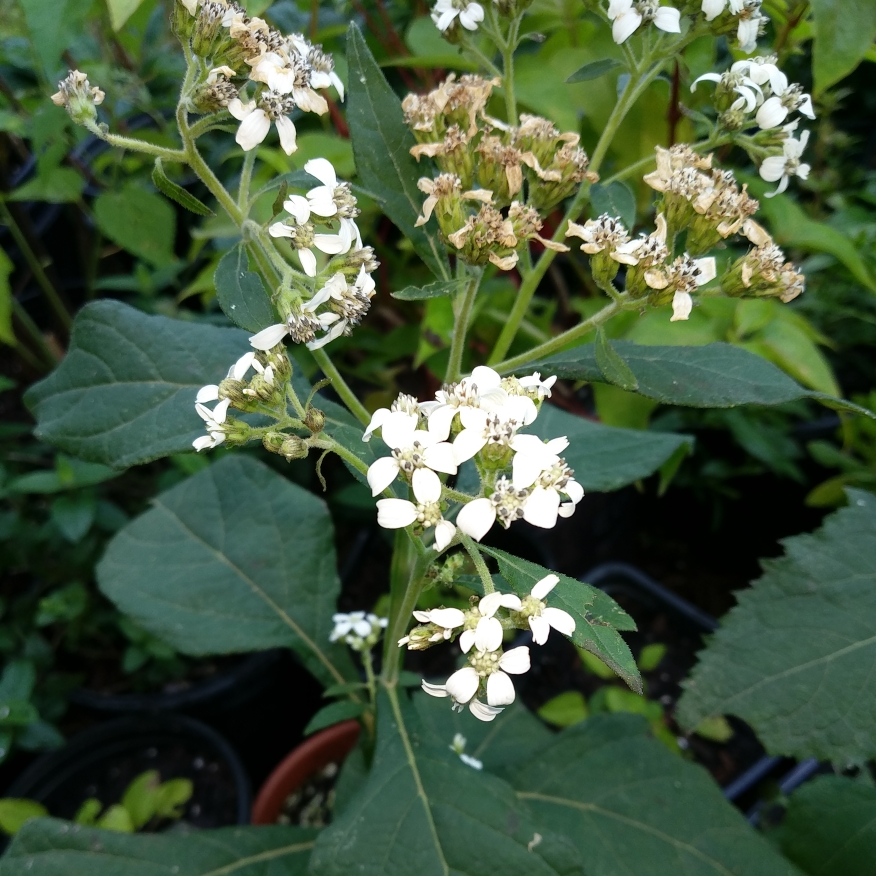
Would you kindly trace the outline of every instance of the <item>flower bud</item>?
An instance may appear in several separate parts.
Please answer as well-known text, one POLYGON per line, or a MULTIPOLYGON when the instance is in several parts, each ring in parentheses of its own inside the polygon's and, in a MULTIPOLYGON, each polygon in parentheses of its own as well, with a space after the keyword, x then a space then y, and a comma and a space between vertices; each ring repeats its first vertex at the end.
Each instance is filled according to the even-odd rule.
POLYGON ((64 106, 75 123, 87 127, 95 125, 97 116, 95 107, 102 103, 106 94, 99 88, 90 86, 86 74, 76 70, 71 70, 66 78, 58 82, 59 91, 51 96, 53 103, 58 106, 64 106))
POLYGON ((243 392, 247 385, 244 381, 231 378, 226 378, 219 383, 219 399, 229 399, 233 407, 242 410, 246 410, 252 406, 252 399, 247 397, 243 392))
POLYGON ((226 5, 215 0, 207 0, 207 2, 202 2, 197 11, 197 15, 191 37, 191 45, 193 53, 203 58, 213 54, 213 43, 220 31, 223 19, 227 11, 226 5))
POLYGON ((288 461, 295 459, 303 459, 308 455, 309 449, 304 439, 295 435, 287 435, 283 443, 280 448, 279 453, 288 461))
POLYGON ((320 433, 323 429, 325 425, 325 414, 317 408, 309 406, 305 413, 304 421, 306 426, 314 435, 320 433))

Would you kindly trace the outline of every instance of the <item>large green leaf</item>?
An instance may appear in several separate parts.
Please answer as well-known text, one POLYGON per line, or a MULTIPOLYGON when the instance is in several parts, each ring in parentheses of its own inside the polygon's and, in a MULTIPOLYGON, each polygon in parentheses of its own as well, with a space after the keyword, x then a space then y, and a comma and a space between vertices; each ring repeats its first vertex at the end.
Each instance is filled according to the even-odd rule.
POLYGON ((217 298, 222 309, 232 322, 251 332, 257 332, 280 321, 275 314, 270 297, 259 274, 249 270, 249 264, 246 251, 242 245, 234 247, 221 258, 214 275, 217 298))
POLYGON ((349 65, 349 89, 347 114, 357 171, 362 185, 379 197, 384 212, 411 242, 417 254, 439 279, 449 280, 451 276, 445 251, 436 234, 414 225, 425 198, 417 187, 417 180, 424 174, 408 151, 417 143, 404 122, 400 101, 387 82, 355 23, 351 23, 347 39, 347 57, 349 65))
MULTIPOLYGON (((646 346, 624 341, 614 341, 611 346, 626 364, 636 379, 638 393, 664 403, 697 407, 732 407, 745 404, 774 405, 804 398, 815 399, 833 408, 853 411, 874 417, 873 413, 852 403, 804 388, 777 367, 760 356, 726 343, 713 343, 702 346, 646 346)), ((595 382, 613 383, 598 365, 595 344, 586 344, 516 369, 518 373, 531 367, 565 378, 595 382)))
POLYGON ((98 226, 104 235, 127 251, 155 266, 165 265, 172 261, 176 221, 176 215, 173 207, 157 194, 144 190, 134 183, 129 183, 122 190, 106 192, 98 196, 93 205, 94 214, 98 226))
MULTIPOLYGON (((311 861, 312 876, 412 876, 547 876, 583 874, 570 842, 535 824, 522 807, 517 805, 512 788, 496 777, 463 764, 446 743, 433 746, 425 736, 416 712, 394 689, 379 697, 377 746, 369 778, 340 816, 318 837, 311 861)), ((449 709, 448 701, 433 700, 433 708, 449 709)))
POLYGON ((838 776, 821 776, 806 784, 792 795, 786 816, 779 830, 780 846, 785 855, 810 876, 872 876, 876 859, 876 788, 838 776))
POLYGON ((241 331, 147 315, 120 302, 107 300, 88 304, 76 316, 68 355, 53 373, 30 389, 24 398, 37 419, 36 436, 83 459, 122 468, 191 449, 191 442, 203 432, 203 425, 193 408, 196 393, 203 385, 220 382, 233 362, 248 349, 247 335, 241 331))
POLYGON ((304 876, 313 842, 313 832, 290 826, 236 827, 177 833, 131 835, 105 830, 86 828, 56 819, 37 819, 23 826, 0 863, 0 876, 273 876, 281 873, 285 876, 304 876))
POLYGON ((683 446, 692 444, 693 439, 686 435, 645 431, 607 426, 569 413, 551 405, 544 405, 537 419, 529 430, 545 439, 566 435, 571 443, 563 455, 575 473, 575 477, 587 491, 612 491, 652 474, 683 446))
MULTIPOLYGON (((610 596, 598 589, 564 575, 558 575, 560 580, 548 598, 551 605, 567 611, 576 620, 576 629, 571 638, 579 646, 598 657, 627 682, 632 689, 642 693, 642 681, 633 656, 618 630, 636 630, 635 623, 610 596)), ((481 550, 497 559, 500 572, 519 596, 529 595, 534 584, 552 572, 548 569, 493 548, 482 546, 481 550)))
POLYGON ((870 0, 812 0, 815 30, 813 65, 816 91, 820 93, 854 70, 866 55, 876 37, 876 5, 870 0))
POLYGON ((597 716, 560 734, 551 745, 522 764, 517 775, 511 778, 519 799, 527 803, 537 820, 570 838, 577 845, 587 876, 679 876, 799 876, 798 871, 753 830, 738 811, 730 805, 705 771, 669 752, 663 745, 648 735, 646 721, 638 716, 621 715, 597 716))
POLYGON ((153 499, 153 508, 131 522, 114 537, 96 571, 100 589, 140 625, 185 653, 199 655, 263 650, 279 646, 294 647, 310 670, 327 685, 355 677, 344 646, 328 643, 339 590, 331 518, 323 501, 250 457, 240 454, 226 457, 153 499))
POLYGON ((706 648, 686 685, 678 710, 679 721, 691 730, 707 717, 733 713, 751 725, 770 754, 833 760, 837 762, 862 761, 876 756, 876 576, 876 495, 849 489, 850 505, 828 517, 820 531, 784 540, 785 557, 763 562, 764 574, 750 589, 737 594, 738 605, 728 613, 706 648))

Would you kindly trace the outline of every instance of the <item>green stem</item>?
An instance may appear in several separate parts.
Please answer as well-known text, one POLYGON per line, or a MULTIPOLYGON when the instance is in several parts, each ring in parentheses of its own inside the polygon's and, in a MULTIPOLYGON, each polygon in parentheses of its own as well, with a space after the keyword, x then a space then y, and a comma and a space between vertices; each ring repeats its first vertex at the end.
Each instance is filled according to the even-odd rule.
POLYGON ((0 213, 13 236, 15 241, 28 264, 37 282, 45 294, 60 323, 68 332, 72 325, 72 318, 45 272, 40 262, 4 201, 0 198, 0 213))
POLYGON ((219 113, 206 116, 190 126, 190 135, 193 139, 197 139, 215 127, 218 127, 233 119, 228 113, 223 111, 219 113))
POLYGON ((461 543, 472 560, 481 579, 484 589, 484 596, 495 591, 495 586, 485 562, 475 542, 467 535, 460 530, 457 531, 461 543))
POLYGON ((510 26, 507 40, 502 47, 503 65, 503 76, 502 80, 505 97, 506 112, 508 123, 514 126, 518 125, 518 118, 514 82, 514 52, 516 48, 520 18, 515 16, 510 26))
POLYGON ((523 274, 520 288, 511 311, 508 315, 493 349, 486 363, 491 366, 505 356, 518 332, 527 312, 537 287, 537 283, 528 282, 530 278, 538 266, 523 274))
POLYGON ((579 339, 605 322, 621 309, 619 303, 611 302, 604 307, 590 318, 544 343, 537 346, 522 354, 497 363, 492 366, 501 373, 506 373, 512 371, 519 366, 547 356, 560 351, 566 346, 579 339))
POLYGON ((322 437, 311 439, 308 442, 310 446, 314 448, 328 450, 335 453, 348 463, 363 475, 367 475, 369 466, 351 451, 331 437, 327 435, 322 437))
POLYGON ((310 351, 314 359, 320 367, 327 378, 331 380, 333 387, 349 410, 364 426, 370 422, 371 417, 368 411, 358 399, 324 349, 319 349, 310 351))
POLYGON ((461 503, 466 504, 474 500, 476 497, 466 494, 450 488, 444 485, 442 489, 442 497, 461 503))
POLYGON ((238 192, 238 206, 242 214, 246 215, 249 196, 249 191, 257 150, 253 149, 245 152, 238 192))
POLYGON ((58 363, 60 358, 47 343, 44 337, 21 303, 12 295, 10 295, 13 313, 30 336, 39 350, 45 362, 50 368, 54 368, 58 363))
POLYGON ((187 163, 187 153, 185 149, 173 149, 150 143, 146 141, 109 132, 95 124, 87 126, 89 131, 102 140, 113 146, 120 148, 156 156, 166 161, 180 163, 187 163))
POLYGON ((463 48, 477 59, 493 76, 497 76, 501 78, 502 74, 496 65, 485 55, 481 52, 479 48, 475 45, 473 40, 464 34, 461 44, 463 48))
POLYGON ((363 666, 365 670, 367 687, 372 705, 376 705, 376 679, 373 666, 373 661, 370 650, 366 649, 361 652, 363 666))
POLYGON ((476 269, 470 276, 468 284, 456 297, 454 304, 455 313, 453 334, 450 352, 445 378, 446 383, 458 381, 461 375, 463 355, 473 306, 483 272, 476 269))

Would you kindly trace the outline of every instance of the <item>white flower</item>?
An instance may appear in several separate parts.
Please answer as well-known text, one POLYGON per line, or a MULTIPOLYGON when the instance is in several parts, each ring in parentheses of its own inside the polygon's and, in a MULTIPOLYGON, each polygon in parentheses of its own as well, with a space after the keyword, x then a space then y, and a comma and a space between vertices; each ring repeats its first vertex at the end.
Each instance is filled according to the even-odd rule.
POLYGON ((312 249, 312 246, 324 253, 334 255, 346 253, 350 250, 354 241, 361 247, 361 235, 358 228, 353 220, 342 217, 338 234, 312 233, 312 245, 298 245, 298 230, 282 221, 271 224, 268 230, 270 235, 275 238, 284 237, 292 239, 303 268, 306 274, 312 277, 316 276, 317 270, 317 261, 312 249))
POLYGON ((456 526, 443 518, 438 502, 423 503, 415 504, 407 500, 391 498, 377 500, 378 524, 386 529, 398 529, 417 523, 424 528, 435 527, 435 549, 441 551, 451 542, 456 532, 456 526))
POLYGON ((381 427, 383 423, 391 414, 399 412, 404 413, 412 422, 415 429, 419 421, 420 411, 419 404, 413 396, 401 393, 389 408, 380 408, 375 411, 363 435, 362 441, 369 441, 374 431, 381 427))
MULTIPOLYGON (((316 313, 317 309, 323 304, 328 301, 331 295, 331 289, 326 285, 310 299, 301 305, 299 314, 290 314, 285 323, 277 324, 267 327, 248 339, 255 350, 268 350, 280 343, 287 334, 296 333, 300 322, 306 322, 310 326, 325 330, 340 320, 337 314, 330 312, 316 313)), ((312 349, 311 342, 307 342, 307 346, 312 349)), ((327 340, 320 339, 324 344, 327 340)), ((309 337, 313 337, 312 330, 309 337)), ((303 340, 300 336, 297 340, 303 340)), ((314 342, 321 346, 320 342, 314 342)))
POLYGON ((496 650, 501 647, 503 636, 503 629, 500 621, 494 616, 500 607, 518 610, 522 603, 516 595, 494 592, 484 596, 478 603, 475 610, 478 617, 475 629, 465 629, 458 640, 463 653, 468 653, 473 646, 479 651, 487 652, 496 650))
POLYGON ((803 131, 799 141, 790 136, 783 142, 783 156, 770 156, 763 161, 759 169, 760 176, 766 181, 771 182, 780 181, 777 189, 771 193, 767 193, 765 197, 773 197, 784 192, 788 188, 790 177, 794 175, 807 180, 810 170, 810 165, 800 161, 801 156, 806 147, 809 137, 809 131, 803 131))
POLYGON ((312 112, 321 115, 329 111, 327 101, 310 87, 310 75, 307 66, 298 57, 286 58, 275 52, 266 52, 248 62, 252 64, 249 78, 254 81, 265 83, 274 92, 279 95, 291 95, 295 105, 305 112, 312 112))
POLYGON ((198 453, 203 449, 213 448, 224 442, 226 437, 224 427, 230 402, 228 398, 218 403, 212 411, 199 402, 195 404, 196 411, 205 422, 208 435, 201 436, 193 441, 193 446, 198 453))
POLYGON ((431 14, 432 19, 440 31, 446 32, 458 15, 461 26, 471 31, 477 30, 478 24, 484 19, 484 10, 478 2, 466 2, 466 0, 438 0, 431 14))
POLYGON ((460 609, 451 607, 435 609, 426 611, 418 610, 413 611, 413 617, 419 622, 425 624, 432 624, 442 629, 445 640, 450 638, 454 629, 464 625, 466 618, 465 613, 460 609))
POLYGON ((546 606, 544 599, 554 588, 559 581, 559 577, 553 573, 536 582, 529 596, 523 599, 521 613, 528 617, 529 625, 533 635, 533 639, 536 644, 543 645, 547 640, 551 627, 564 635, 569 636, 575 631, 576 623, 573 617, 562 609, 546 606))
POLYGON ((811 96, 802 92, 801 86, 794 84, 789 84, 786 76, 776 69, 775 73, 770 76, 770 85, 774 95, 767 98, 756 114, 756 120, 761 129, 768 130, 780 126, 785 120, 791 111, 796 110, 811 119, 815 118, 811 96))
MULTIPOLYGON (((500 707, 494 707, 483 703, 479 700, 475 698, 470 700, 467 704, 471 713, 481 721, 489 722, 495 719, 496 716, 504 710, 500 707)), ((428 694, 432 696, 441 698, 451 696, 444 685, 438 685, 429 683, 424 680, 421 685, 422 689, 428 694)), ((467 703, 461 703, 454 700, 452 707, 454 711, 460 711, 467 703)))
MULTIPOLYGON (((256 365, 261 374, 264 370, 260 363, 255 362, 255 353, 249 352, 238 359, 229 369, 225 379, 241 380, 252 365, 256 365)), ((202 403, 219 400, 219 385, 206 385, 199 390, 196 397, 196 403, 202 403)))
MULTIPOLYGON (((268 98, 263 95, 258 106, 253 100, 245 104, 239 98, 235 98, 230 101, 227 108, 233 117, 241 121, 235 139, 244 151, 249 151, 263 142, 268 133, 273 119, 279 135, 282 149, 288 156, 297 150, 295 126, 286 114, 292 110, 291 104, 287 109, 283 100, 277 101, 279 109, 264 109, 268 98)), ((272 92, 267 92, 269 98, 272 92)))
POLYGON ((625 42, 638 28, 644 22, 653 21, 654 25, 665 32, 680 33, 680 12, 674 8, 661 6, 656 0, 611 0, 607 13, 612 22, 612 33, 614 41, 618 44, 625 42))
POLYGON ((510 445, 515 452, 512 462, 512 481, 515 489, 524 489, 531 486, 544 471, 558 463, 560 459, 559 454, 568 447, 569 443, 566 437, 556 438, 546 443, 536 436, 532 435, 517 435, 511 440, 510 445))
POLYGON ((540 400, 551 397, 551 390, 557 379, 556 374, 543 380, 542 380, 539 372, 535 372, 531 375, 519 378, 519 383, 521 387, 527 390, 536 392, 537 396, 540 400))
POLYGON ((744 6, 744 0, 703 0, 702 5, 702 10, 706 17, 706 21, 712 21, 721 14, 728 5, 731 13, 736 14, 740 13, 744 6))
POLYGON ((342 639, 349 646, 355 650, 361 651, 373 646, 379 638, 382 630, 388 626, 388 618, 381 618, 372 613, 366 613, 362 611, 355 611, 347 614, 337 612, 332 618, 335 625, 333 630, 329 637, 330 641, 334 642, 342 639))

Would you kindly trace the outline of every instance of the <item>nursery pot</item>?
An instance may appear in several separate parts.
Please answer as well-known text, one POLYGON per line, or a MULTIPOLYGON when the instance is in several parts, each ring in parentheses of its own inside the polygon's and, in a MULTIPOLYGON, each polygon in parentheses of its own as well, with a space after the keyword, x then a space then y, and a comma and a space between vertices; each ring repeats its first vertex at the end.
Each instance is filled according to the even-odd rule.
POLYGON ((99 799, 105 807, 117 803, 132 780, 147 770, 158 770, 162 782, 174 778, 189 778, 193 784, 193 795, 186 805, 182 821, 199 829, 248 823, 251 798, 249 779, 236 753, 222 736, 205 724, 180 715, 121 718, 94 726, 74 736, 63 749, 41 757, 19 776, 4 794, 9 797, 33 799, 43 804, 54 817, 72 819, 83 801, 91 797, 99 799))
POLYGON ((255 825, 268 825, 276 823, 286 799, 312 775, 333 762, 343 761, 356 745, 360 734, 360 724, 352 719, 332 726, 311 736, 295 749, 274 769, 260 789, 253 805, 251 823, 255 825))

